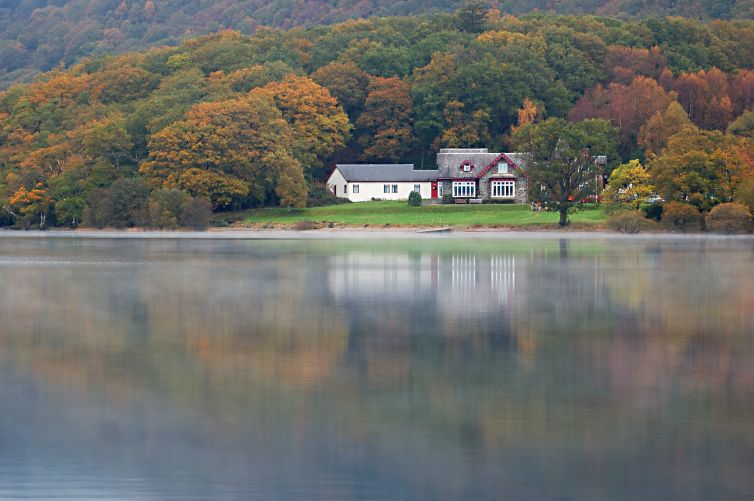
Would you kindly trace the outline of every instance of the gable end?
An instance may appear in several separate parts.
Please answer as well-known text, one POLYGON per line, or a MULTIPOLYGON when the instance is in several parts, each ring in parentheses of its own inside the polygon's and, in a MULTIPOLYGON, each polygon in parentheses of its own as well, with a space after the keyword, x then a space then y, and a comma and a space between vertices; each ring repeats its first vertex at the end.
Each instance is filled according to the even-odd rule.
POLYGON ((499 155, 476 176, 477 179, 481 179, 485 175, 496 165, 502 160, 504 160, 516 170, 523 177, 528 179, 528 177, 521 167, 515 162, 507 155, 504 153, 502 153, 499 155))

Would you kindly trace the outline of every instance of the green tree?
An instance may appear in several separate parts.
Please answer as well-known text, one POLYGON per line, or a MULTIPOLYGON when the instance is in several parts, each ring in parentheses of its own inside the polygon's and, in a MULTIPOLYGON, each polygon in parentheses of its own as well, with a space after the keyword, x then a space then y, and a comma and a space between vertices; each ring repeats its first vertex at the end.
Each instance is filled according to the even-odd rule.
POLYGON ((460 30, 472 33, 479 33, 484 31, 486 23, 486 14, 489 7, 487 3, 481 0, 466 0, 461 8, 458 12, 459 26, 460 30))
POLYGON ((362 111, 368 90, 370 75, 363 71, 352 61, 339 62, 330 63, 321 67, 311 74, 312 80, 327 88, 333 96, 337 98, 349 116, 353 119, 362 111))
POLYGON ((738 202, 748 206, 751 211, 754 212, 754 177, 745 177, 737 187, 735 194, 735 200, 738 202))
POLYGON ((745 136, 754 139, 754 110, 743 113, 729 125, 727 130, 729 134, 740 136, 745 136))
POLYGON ((102 160, 111 162, 119 171, 122 165, 135 161, 132 154, 133 144, 130 135, 126 128, 126 117, 120 113, 109 114, 105 119, 92 121, 76 131, 81 147, 81 151, 92 161, 102 160))
POLYGON ((538 123, 525 125, 514 133, 513 139, 518 151, 527 153, 529 157, 526 166, 530 199, 558 212, 560 216, 559 222, 562 227, 569 224, 568 213, 585 198, 596 193, 596 178, 599 172, 593 160, 593 155, 599 155, 613 147, 616 141, 617 131, 602 120, 589 120, 575 124, 558 118, 551 118, 538 123), (593 136, 595 125, 606 132, 600 136, 593 136))

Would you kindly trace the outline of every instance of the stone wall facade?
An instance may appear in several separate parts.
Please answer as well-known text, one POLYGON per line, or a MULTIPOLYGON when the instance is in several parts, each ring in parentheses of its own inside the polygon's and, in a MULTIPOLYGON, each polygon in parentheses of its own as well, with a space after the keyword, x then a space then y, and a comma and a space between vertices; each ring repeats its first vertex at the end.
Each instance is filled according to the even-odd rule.
MULTIPOLYGON (((506 199, 518 204, 528 204, 528 182, 527 178, 517 173, 515 177, 515 195, 513 199, 506 199)), ((491 183, 490 176, 486 175, 477 181, 476 198, 480 198, 488 200, 492 200, 490 191, 491 183)), ((452 181, 448 180, 438 182, 442 185, 442 194, 452 194, 452 181)), ((497 200, 507 200, 505 199, 494 199, 497 200)))

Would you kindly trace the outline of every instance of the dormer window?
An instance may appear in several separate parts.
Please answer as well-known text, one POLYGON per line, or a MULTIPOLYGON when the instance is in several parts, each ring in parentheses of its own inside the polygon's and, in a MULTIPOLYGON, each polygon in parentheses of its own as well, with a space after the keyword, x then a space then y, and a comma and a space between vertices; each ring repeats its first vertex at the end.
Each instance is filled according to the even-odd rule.
POLYGON ((461 165, 460 169, 464 172, 470 172, 473 170, 474 166, 470 161, 466 160, 461 165))

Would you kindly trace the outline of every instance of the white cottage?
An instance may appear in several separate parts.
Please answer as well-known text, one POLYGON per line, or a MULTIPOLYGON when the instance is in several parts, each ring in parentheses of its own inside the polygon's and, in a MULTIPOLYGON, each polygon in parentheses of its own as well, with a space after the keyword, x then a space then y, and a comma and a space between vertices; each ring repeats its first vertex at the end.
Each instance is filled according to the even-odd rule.
POLYGON ((415 169, 413 164, 337 164, 335 168, 326 181, 327 186, 336 196, 349 199, 354 202, 376 199, 391 200, 406 200, 412 191, 416 191, 425 199, 438 197, 438 170, 421 170, 415 169))

